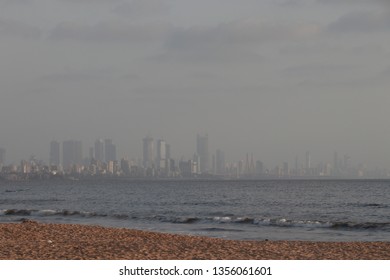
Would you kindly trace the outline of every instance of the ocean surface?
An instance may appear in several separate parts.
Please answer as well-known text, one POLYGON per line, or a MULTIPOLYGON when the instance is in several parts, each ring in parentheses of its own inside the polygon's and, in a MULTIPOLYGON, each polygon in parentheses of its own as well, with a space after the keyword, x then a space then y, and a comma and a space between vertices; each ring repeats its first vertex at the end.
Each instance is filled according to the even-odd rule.
POLYGON ((58 223, 71 223, 140 229, 154 231, 207 236, 241 240, 300 240, 323 241, 390 241, 390 181, 384 180, 312 180, 204 181, 166 180, 148 181, 105 180, 88 181, 60 181, 0 182, 0 222, 17 222, 23 219, 31 219, 43 222, 58 223))

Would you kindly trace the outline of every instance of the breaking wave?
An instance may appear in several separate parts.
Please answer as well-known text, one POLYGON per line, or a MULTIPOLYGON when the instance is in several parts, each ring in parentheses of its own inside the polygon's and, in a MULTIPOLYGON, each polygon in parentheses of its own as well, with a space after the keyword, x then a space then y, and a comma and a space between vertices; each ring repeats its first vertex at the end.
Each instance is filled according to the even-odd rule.
POLYGON ((362 223, 342 222, 337 222, 332 224, 331 228, 336 229, 344 229, 355 230, 353 229, 360 230, 390 230, 390 222, 388 223, 378 223, 370 222, 362 223))
POLYGON ((370 208, 390 208, 390 205, 386 204, 376 203, 355 203, 350 205, 357 207, 370 208))
POLYGON ((111 219, 134 220, 139 220, 156 221, 164 223, 181 224, 194 224, 215 225, 208 228, 212 230, 216 229, 221 230, 224 224, 235 225, 244 225, 266 227, 266 226, 277 227, 284 227, 319 228, 328 228, 334 230, 379 230, 390 231, 390 222, 366 222, 358 223, 354 222, 307 220, 295 220, 283 218, 268 218, 240 217, 232 215, 210 216, 206 217, 186 216, 152 215, 151 216, 120 214, 112 214, 82 211, 60 210, 52 210, 48 209, 44 210, 18 209, 5 209, 0 211, 0 216, 31 217, 36 217, 39 221, 39 217, 61 216, 65 217, 86 218, 104 218, 111 219))
POLYGON ((75 216, 86 217, 103 216, 101 217, 108 216, 103 214, 98 214, 94 212, 81 211, 59 210, 49 210, 51 209, 43 210, 21 209, 7 209, 3 210, 0 210, 0 215, 11 216, 38 216, 36 217, 43 216, 75 216))

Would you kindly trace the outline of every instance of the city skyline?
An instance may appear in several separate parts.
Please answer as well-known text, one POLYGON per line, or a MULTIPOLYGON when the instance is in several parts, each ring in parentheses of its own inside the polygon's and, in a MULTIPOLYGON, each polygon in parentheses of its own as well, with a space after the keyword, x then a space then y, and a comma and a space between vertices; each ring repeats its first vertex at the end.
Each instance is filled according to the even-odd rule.
POLYGON ((312 165, 320 159, 333 165, 335 150, 341 158, 348 154, 351 162, 390 168, 390 130, 388 126, 390 98, 390 62, 386 59, 390 53, 390 4, 382 0, 337 1, 303 0, 228 1, 224 0, 118 0, 112 1, 24 0, 20 1, 0 1, 0 43, 2 47, 0 73, 0 147, 6 149, 6 162, 17 163, 33 155, 49 163, 48 146, 51 140, 62 141, 73 139, 84 143, 83 154, 88 155, 96 139, 112 139, 118 148, 115 152, 118 160, 123 156, 142 158, 142 138, 149 134, 170 144, 173 156, 192 158, 195 152, 196 134, 209 135, 209 153, 219 149, 225 153, 226 160, 246 160, 246 152, 270 166, 287 164, 294 168, 296 155, 305 163, 305 152, 310 150, 312 165))
MULTIPOLYGON (((318 162, 323 162, 330 163, 337 167, 336 159, 339 152, 341 160, 345 161, 344 156, 349 158, 353 155, 352 161, 356 164, 363 164, 372 168, 390 169, 390 164, 381 164, 380 162, 370 161, 358 157, 347 149, 347 151, 340 151, 330 149, 324 152, 313 149, 304 149, 297 151, 289 151, 285 154, 280 154, 276 157, 267 157, 267 149, 260 147, 252 150, 243 148, 238 151, 220 147, 227 147, 220 143, 216 143, 212 141, 209 149, 207 133, 202 136, 199 133, 195 135, 195 141, 190 139, 187 142, 192 144, 188 150, 179 151, 175 149, 173 154, 175 158, 192 158, 194 154, 199 154, 199 149, 205 148, 208 159, 206 165, 209 172, 212 168, 213 156, 216 156, 217 149, 224 154, 229 150, 228 157, 230 161, 246 160, 245 155, 249 152, 255 155, 257 159, 261 158, 271 166, 281 165, 288 160, 290 166, 294 166, 298 157, 304 168, 310 168, 312 155, 313 153, 318 162), (199 139, 203 139, 203 142, 199 139)), ((12 152, 5 146, 0 146, 1 158, 4 164, 17 164, 21 161, 31 157, 35 157, 45 162, 49 163, 53 161, 58 162, 58 145, 64 142, 78 142, 85 147, 81 149, 81 156, 77 157, 83 159, 90 157, 91 153, 95 159, 104 162, 108 160, 117 160, 121 158, 126 158, 143 159, 145 153, 142 142, 138 141, 137 149, 131 149, 118 145, 114 145, 112 139, 108 138, 98 138, 93 141, 85 141, 72 139, 59 141, 60 140, 53 140, 45 144, 50 146, 49 150, 47 147, 43 153, 36 153, 34 149, 25 153, 17 158, 12 156, 12 152), (97 147, 99 147, 96 155, 97 147)), ((155 164, 157 153, 157 141, 162 141, 166 142, 164 137, 154 139, 149 133, 143 140, 148 139, 153 147, 150 156, 150 162, 155 164)), ((177 143, 174 138, 168 143, 177 143)), ((63 158, 61 154, 61 164, 63 164, 63 158)), ((177 142, 183 143, 182 140, 177 142)))
POLYGON ((390 176, 390 168, 378 167, 373 168, 368 166, 363 162, 353 161, 353 155, 345 154, 340 154, 334 150, 332 161, 317 157, 312 161, 312 152, 308 151, 291 159, 286 159, 276 164, 264 161, 262 157, 254 156, 254 152, 248 152, 240 158, 233 159, 229 157, 229 151, 226 152, 220 149, 209 149, 209 135, 196 134, 196 141, 192 152, 193 156, 188 157, 182 156, 172 156, 172 150, 171 145, 161 138, 154 139, 149 133, 142 141, 142 157, 126 156, 116 156, 117 146, 113 140, 98 138, 89 147, 79 140, 67 140, 60 142, 52 139, 48 150, 49 162, 33 155, 20 161, 20 163, 7 164, 5 160, 6 149, 0 147, 0 167, 4 167, 3 171, 5 175, 14 170, 26 174, 40 172, 47 172, 53 168, 53 174, 60 172, 86 174, 109 174, 134 177, 195 177, 209 175, 230 178, 272 177, 291 178, 307 177, 340 178, 384 178, 390 176))

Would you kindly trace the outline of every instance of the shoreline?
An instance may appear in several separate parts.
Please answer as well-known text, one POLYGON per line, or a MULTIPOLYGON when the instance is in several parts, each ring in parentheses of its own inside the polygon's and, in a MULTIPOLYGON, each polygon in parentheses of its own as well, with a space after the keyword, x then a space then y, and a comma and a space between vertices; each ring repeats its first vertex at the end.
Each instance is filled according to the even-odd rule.
POLYGON ((390 242, 324 242, 302 241, 249 241, 227 240, 208 237, 152 232, 130 229, 72 224, 49 224, 29 220, 19 223, 6 223, 0 224, 0 260, 137 260, 390 260, 390 242))
POLYGON ((0 183, 8 183, 8 184, 28 182, 41 182, 45 181, 50 182, 52 181, 57 182, 93 182, 100 181, 98 182, 106 181, 129 182, 141 182, 145 181, 150 182, 158 182, 162 181, 169 182, 216 182, 220 181, 225 182, 240 182, 263 181, 307 181, 365 181, 369 182, 386 181, 390 181, 390 177, 353 177, 311 176, 290 176, 286 177, 274 176, 244 177, 239 178, 225 177, 218 177, 208 176, 202 177, 142 177, 120 176, 75 176, 70 176, 66 175, 62 176, 42 177, 35 177, 17 178, 19 179, 5 177, 0 175, 0 183))

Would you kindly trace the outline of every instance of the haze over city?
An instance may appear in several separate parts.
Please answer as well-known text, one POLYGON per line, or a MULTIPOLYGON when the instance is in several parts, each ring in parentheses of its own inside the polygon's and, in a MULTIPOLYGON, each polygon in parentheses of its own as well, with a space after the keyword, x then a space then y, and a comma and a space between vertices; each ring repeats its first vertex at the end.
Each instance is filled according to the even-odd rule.
POLYGON ((48 162, 50 141, 82 140, 85 157, 97 138, 111 138, 118 147, 117 157, 142 158, 142 140, 147 134, 170 143, 173 158, 191 158, 196 150, 196 135, 208 133, 210 154, 217 149, 223 150, 228 161, 245 160, 246 153, 251 153, 270 167, 287 162, 292 166, 297 155, 303 162, 306 151, 310 151, 313 162, 332 162, 334 153, 350 155, 353 163, 390 168, 390 110, 390 61, 390 4, 384 0, 241 0, 114 0, 110 1, 66 0, 0 0, 0 148, 6 149, 7 163, 16 163, 33 155, 48 162))

